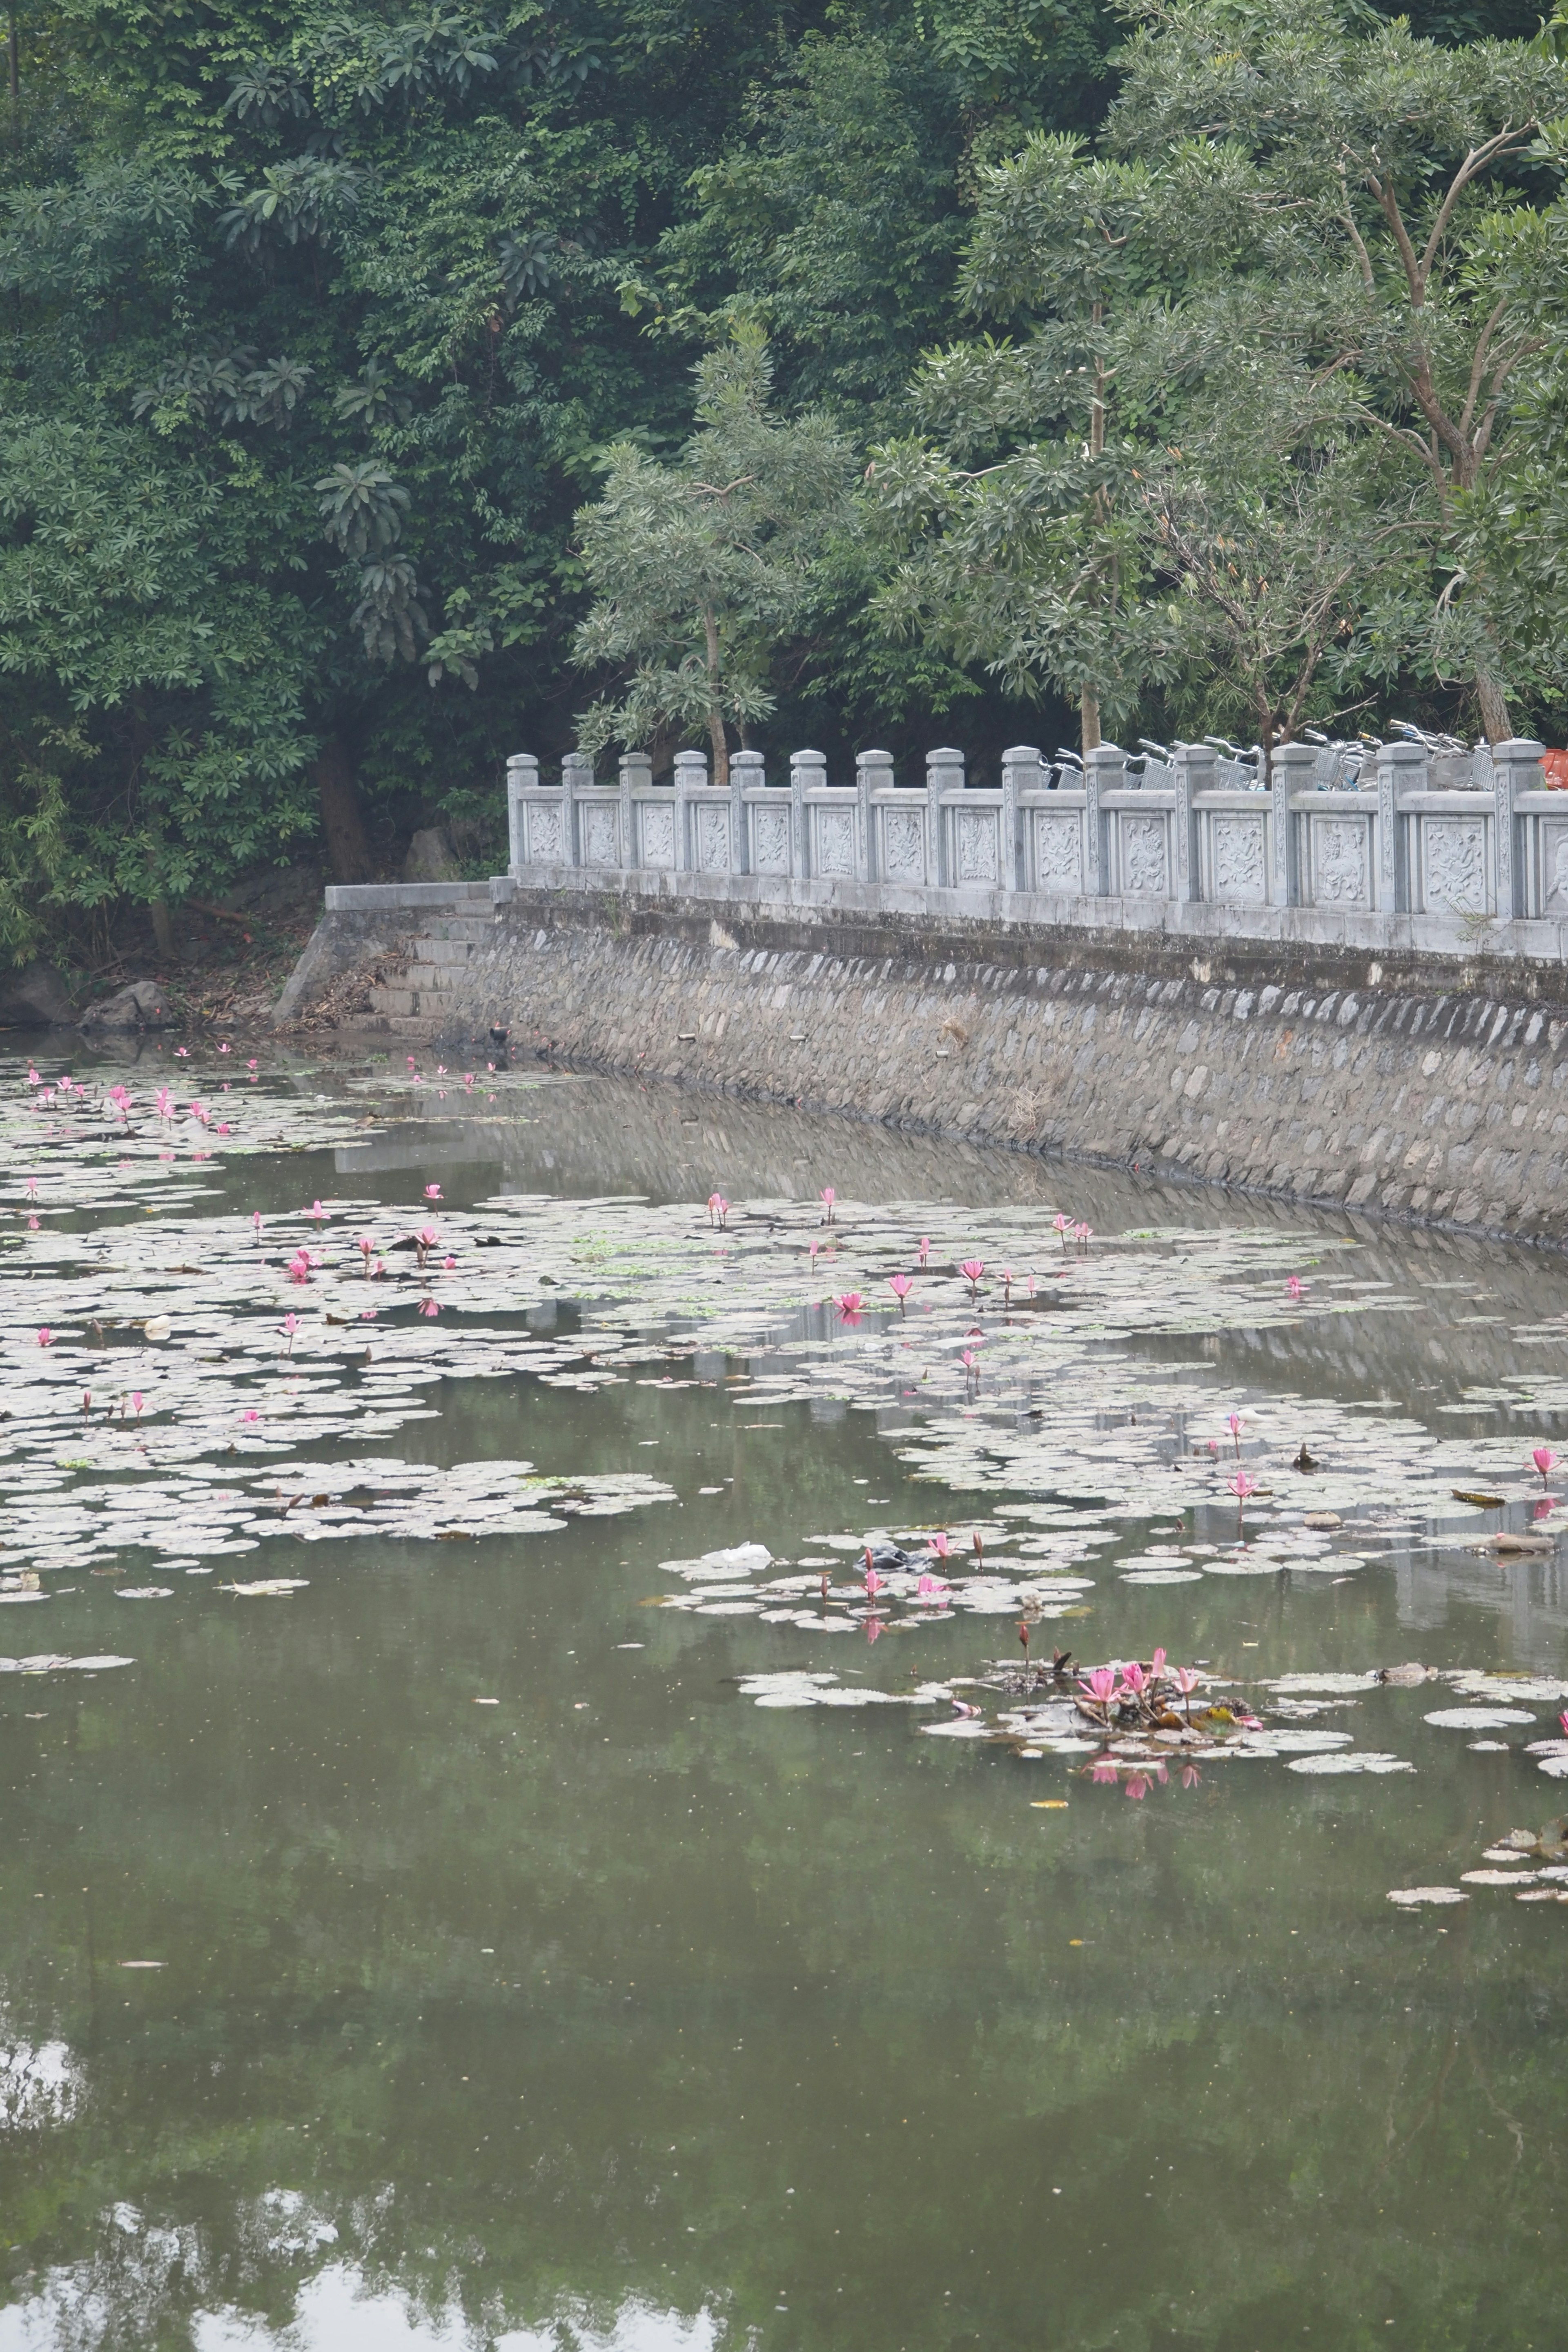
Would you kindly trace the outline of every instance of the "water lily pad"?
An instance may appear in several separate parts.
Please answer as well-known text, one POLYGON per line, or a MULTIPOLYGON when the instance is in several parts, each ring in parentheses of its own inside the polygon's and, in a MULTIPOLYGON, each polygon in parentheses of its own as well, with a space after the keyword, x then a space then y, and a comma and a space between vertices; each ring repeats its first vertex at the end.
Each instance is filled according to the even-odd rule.
POLYGON ((1461 1730, 1487 1730, 1531 1724, 1538 1718, 1520 1710, 1499 1707, 1441 1708, 1425 1715, 1424 1721, 1433 1726, 1461 1730))
POLYGON ((1303 1774, 1385 1774, 1413 1772, 1415 1768, 1408 1761, 1389 1754, 1372 1751, 1352 1751, 1348 1753, 1299 1757, 1288 1765, 1288 1769, 1303 1774))
POLYGON ((1386 1897, 1388 1901, 1403 1907, 1412 1908, 1427 1906, 1436 1906, 1455 1905, 1469 1899, 1459 1887, 1433 1885, 1390 1890, 1386 1897))

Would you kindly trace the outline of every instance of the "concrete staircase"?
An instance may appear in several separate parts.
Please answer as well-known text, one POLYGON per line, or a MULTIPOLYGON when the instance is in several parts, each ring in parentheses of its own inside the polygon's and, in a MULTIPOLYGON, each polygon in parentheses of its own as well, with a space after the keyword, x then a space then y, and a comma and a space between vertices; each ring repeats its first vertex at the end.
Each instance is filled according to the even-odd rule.
POLYGON ((488 908, 481 912, 440 915, 411 940, 407 965, 370 988, 371 1018, 362 1024, 370 1029, 426 1041, 478 1026, 491 1016, 471 998, 469 963, 494 939, 496 915, 488 908))

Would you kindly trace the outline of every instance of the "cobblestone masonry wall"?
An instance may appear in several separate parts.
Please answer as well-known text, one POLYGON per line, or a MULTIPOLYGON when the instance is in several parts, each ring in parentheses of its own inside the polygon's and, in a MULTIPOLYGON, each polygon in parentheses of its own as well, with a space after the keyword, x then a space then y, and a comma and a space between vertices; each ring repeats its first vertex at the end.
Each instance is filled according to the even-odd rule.
POLYGON ((330 976, 360 968, 367 976, 353 1024, 413 1040, 483 1041, 491 1023, 509 1028, 514 1060, 532 1053, 990 1142, 1140 1166, 1327 1203, 1568 1244, 1568 994, 1531 975, 1535 1001, 1505 993, 1494 971, 1384 974, 1363 957, 1284 971, 1172 961, 1137 972, 1117 968, 1107 941, 1067 944, 1012 934, 910 932, 754 920, 731 928, 594 898, 519 893, 498 906, 326 916, 279 1012, 297 1010, 330 976))

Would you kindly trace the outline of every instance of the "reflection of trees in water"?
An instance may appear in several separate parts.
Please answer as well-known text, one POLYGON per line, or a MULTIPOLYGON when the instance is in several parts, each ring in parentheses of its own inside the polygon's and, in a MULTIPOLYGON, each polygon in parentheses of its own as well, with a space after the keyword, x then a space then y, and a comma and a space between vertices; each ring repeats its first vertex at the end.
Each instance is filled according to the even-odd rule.
MULTIPOLYGON (((722 2315, 724 2344, 840 2352, 1129 2346, 1149 2352, 1381 2339, 1478 2352, 1552 2342, 1563 2295, 1561 1918, 1485 1895, 1441 1923, 1389 1916, 1383 1890, 1470 1866, 1479 1840, 1559 1801, 1512 1759, 1426 1754, 1413 1781, 1306 1784, 1271 1765, 1214 1767, 1197 1790, 1135 1804, 997 1754, 739 1704, 719 1678, 756 1655, 753 1635, 629 1610, 658 1580, 614 1572, 677 1537, 581 1522, 550 1543, 425 1565, 360 1544, 335 1545, 299 1611, 193 1612, 123 1680, 5 1699, 0 1786, 11 1843, 0 1910, 0 1977, 17 2038, 71 2053, 71 2111, 0 2127, 0 2209, 25 2295, 58 2265, 39 2334, 58 2352, 164 2352, 197 2343, 204 2311, 286 2329, 305 2284, 335 2266, 482 2345, 510 2329, 610 2334, 625 2306, 722 2315), (27 1705, 49 1711, 36 1750, 15 1719, 27 1705), (118 1960, 165 1956, 162 1975, 122 1978, 118 1960), (1026 1810, 1036 1790, 1071 1798, 1063 1816, 1026 1810), (610 1645, 645 1639, 635 1675, 610 1645)), ((728 1102, 710 1103, 575 1080, 523 1098, 524 1125, 500 1137, 504 1181, 527 1189, 861 1195, 1072 1203, 1096 1224, 1249 1223, 1339 1234, 1348 1221, 728 1102)), ((397 1446, 624 1469, 639 1437, 738 1481, 735 1536, 839 1526, 851 1475, 896 1475, 858 1418, 813 1426, 810 1446, 713 1430, 710 1391, 566 1393, 472 1381, 397 1446)), ((1502 1320, 1446 1340, 1423 1313, 1218 1337, 1208 1361, 1236 1387, 1388 1396, 1419 1415, 1466 1384, 1541 1366, 1510 1332, 1568 1304, 1554 1262, 1384 1228, 1357 1258, 1365 1280, 1474 1280, 1502 1320)), ((1413 1560, 1292 1610, 1283 1586, 1183 1589, 1182 1621, 1228 1641, 1233 1611, 1267 1622, 1277 1668, 1405 1654, 1403 1627, 1528 1596, 1530 1643, 1561 1606, 1551 1568, 1413 1560)), ((1408 1693, 1332 1719, 1399 1745, 1419 1719, 1408 1693)), ((921 1673, 974 1660, 990 1637, 976 1626, 918 1640, 921 1673)), ((430 1167, 429 1140, 393 1137, 342 1165, 430 1167)), ((892 1641, 876 1652, 876 1680, 906 1671, 892 1641)))
POLYGON ((723 1701, 729 1646, 647 1615, 652 1675, 620 1687, 585 1665, 599 1534, 575 1529, 523 1622, 497 1606, 494 1566, 423 1573, 362 1558, 300 1618, 216 1616, 119 1698, 95 1685, 81 1701, 77 1748, 25 1805, 45 1902, 0 1913, 0 1968, 24 2011, 78 2051, 85 2095, 68 2126, 0 2137, 0 2202, 34 2267, 70 2266, 69 2297, 49 2338, 66 2352, 194 2344, 197 2312, 229 2308, 281 2329, 305 2281, 334 2263, 485 2340, 574 2308, 606 2334, 628 2296, 689 2314, 717 2299, 733 2345, 771 2341, 786 2298, 795 2342, 826 2352, 937 2343, 1047 2343, 1249 2344, 1284 2327, 1349 2346, 1378 2294, 1421 2342, 1439 2343, 1452 2310, 1483 2311, 1502 2266, 1510 2325, 1546 2330, 1565 2283, 1557 2226, 1562 2032, 1551 1996, 1561 1923, 1480 1899, 1447 1937, 1385 1915, 1382 1890, 1474 1860, 1476 1790, 1423 1764, 1420 1813, 1384 1788, 1304 1788, 1267 1766, 1138 1808, 1068 1780, 1068 1816, 1027 1813, 1020 1768, 723 1701), (153 1948, 172 1964, 126 1994, 110 1957, 153 1948), (474 1729, 468 1693, 500 1683, 521 1697, 474 1729), (565 1690, 592 1696, 591 1728, 563 1716, 565 1690), (79 1885, 95 1885, 90 1988, 79 1885), (931 2324, 952 2288, 952 2336, 931 2324))

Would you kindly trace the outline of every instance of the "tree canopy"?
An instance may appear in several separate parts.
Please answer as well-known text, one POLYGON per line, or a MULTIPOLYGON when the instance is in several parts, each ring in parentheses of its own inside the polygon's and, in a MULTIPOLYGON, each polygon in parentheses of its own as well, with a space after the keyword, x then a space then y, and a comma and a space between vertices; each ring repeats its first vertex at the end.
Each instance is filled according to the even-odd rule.
POLYGON ((1228 724, 1266 740, 1327 713, 1401 706, 1487 727, 1552 723, 1562 705, 1560 119, 1568 115, 1564 35, 1500 5, 1387 21, 1317 0, 1178 0, 1178 5, 850 0, 755 13, 690 0, 275 12, 247 0, 146 11, 123 0, 22 7, 0 184, 0 952, 90 955, 98 927, 128 903, 162 911, 268 860, 324 852, 340 879, 385 867, 414 824, 444 819, 488 861, 508 751, 637 740, 664 762, 684 740, 726 753, 747 732, 907 752, 958 702, 981 753, 1017 734, 1032 698, 1058 726, 1228 724))

